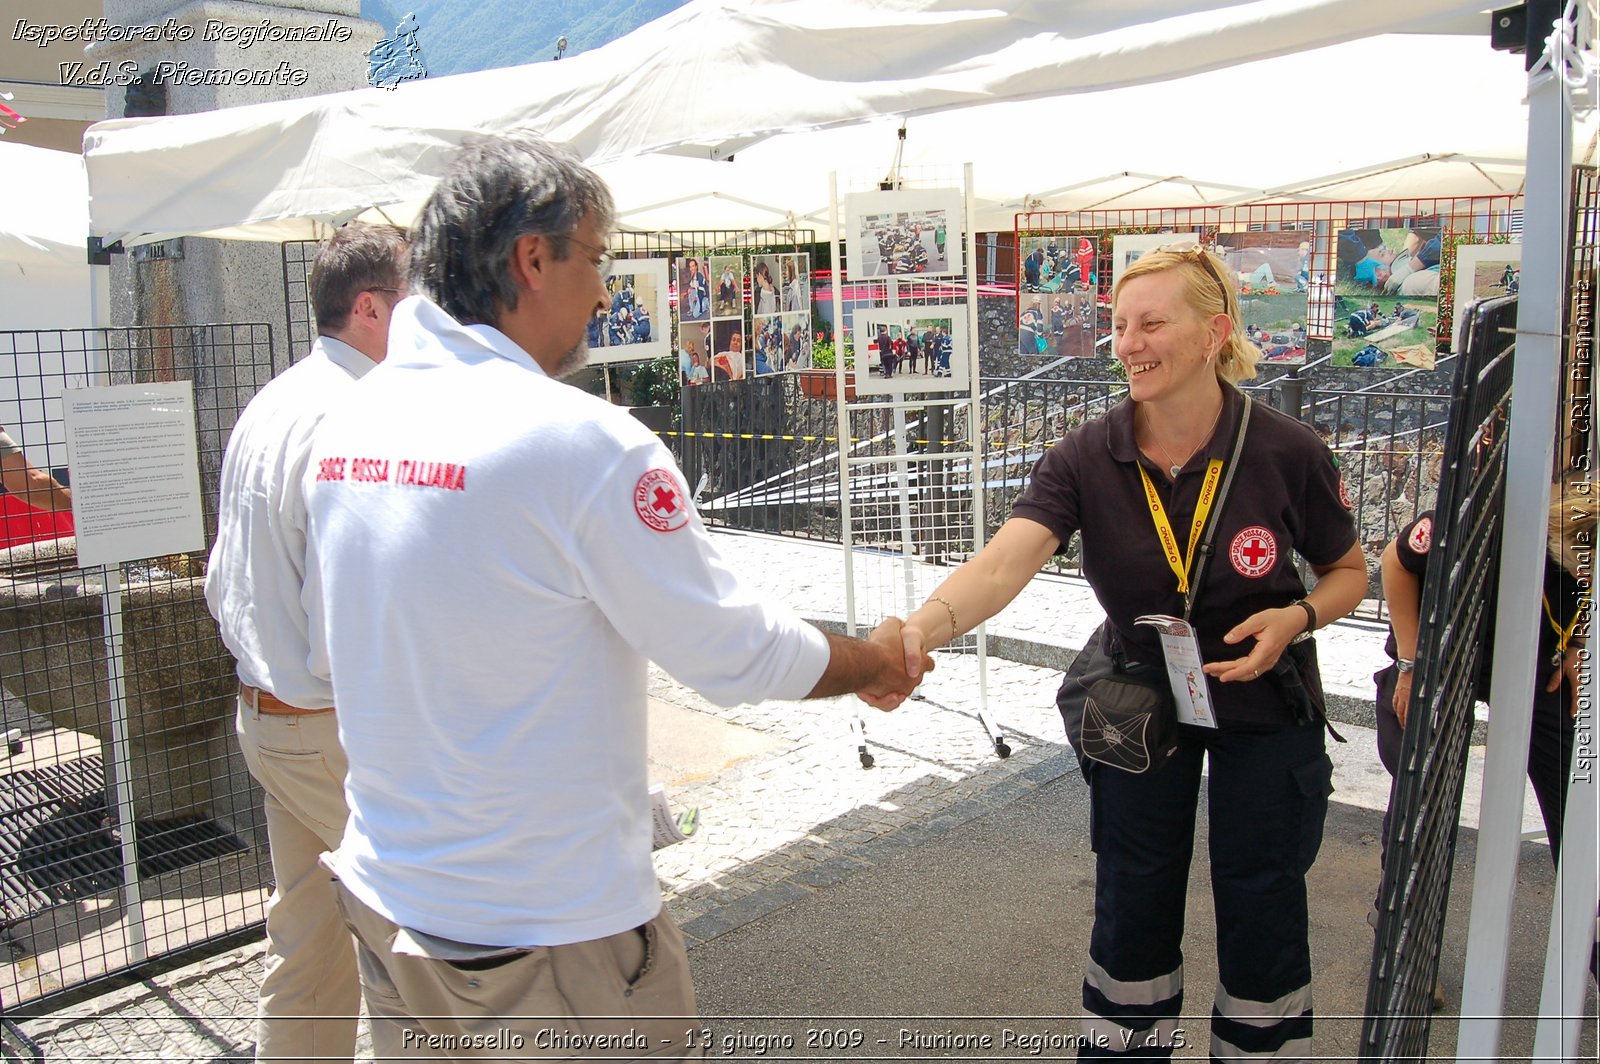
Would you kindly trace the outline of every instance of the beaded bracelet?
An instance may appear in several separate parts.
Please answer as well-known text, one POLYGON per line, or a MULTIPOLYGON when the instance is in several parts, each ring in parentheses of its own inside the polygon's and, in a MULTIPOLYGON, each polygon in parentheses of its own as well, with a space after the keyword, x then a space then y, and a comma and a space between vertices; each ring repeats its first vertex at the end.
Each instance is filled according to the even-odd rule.
POLYGON ((939 596, 935 595, 929 597, 929 601, 938 602, 944 606, 948 612, 951 628, 951 634, 950 639, 954 640, 960 632, 957 626, 956 615, 953 605, 947 600, 939 596))

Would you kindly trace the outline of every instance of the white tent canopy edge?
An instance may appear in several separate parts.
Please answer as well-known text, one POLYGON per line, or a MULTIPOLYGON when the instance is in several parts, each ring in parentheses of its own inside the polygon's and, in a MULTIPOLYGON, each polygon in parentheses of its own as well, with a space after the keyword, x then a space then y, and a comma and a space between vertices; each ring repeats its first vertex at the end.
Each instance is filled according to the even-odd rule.
POLYGON ((563 60, 408 84, 392 92, 368 89, 191 115, 98 122, 85 136, 94 233, 132 243, 182 234, 277 240, 308 235, 377 207, 406 222, 454 147, 470 135, 521 127, 569 143, 612 181, 629 227, 662 228, 659 217, 708 228, 740 207, 749 226, 771 205, 821 212, 823 174, 842 158, 887 166, 901 121, 947 165, 955 153, 978 162, 981 226, 992 227, 1031 192, 1129 170, 1177 177, 1191 166, 1218 163, 1260 119, 1283 150, 1249 160, 1260 177, 1240 181, 1238 166, 1193 175, 1195 184, 1255 188, 1312 183, 1324 175, 1400 158, 1470 152, 1496 158, 1518 155, 1520 85, 1497 98, 1521 64, 1490 52, 1486 40, 1435 36, 1368 38, 1488 16, 1462 0, 1271 0, 1246 4, 1199 0, 1132 0, 1116 7, 1023 0, 1005 9, 940 0, 696 0, 603 48, 563 60), (1438 115, 1475 113, 1471 141, 1436 142, 1438 115), (1409 100, 1388 84, 1409 67, 1431 79, 1409 100), (1335 129, 1348 90, 1350 123, 1368 123, 1371 137, 1352 138, 1335 129), (1198 82, 1180 93, 1155 83, 1183 77, 1198 82), (800 174, 812 180, 800 200, 786 195, 800 174), (683 208, 670 215, 642 208, 676 199, 683 208), (1197 152, 1187 137, 1210 131, 1211 145, 1197 152), (1104 162, 1065 167, 1063 157, 1104 162))

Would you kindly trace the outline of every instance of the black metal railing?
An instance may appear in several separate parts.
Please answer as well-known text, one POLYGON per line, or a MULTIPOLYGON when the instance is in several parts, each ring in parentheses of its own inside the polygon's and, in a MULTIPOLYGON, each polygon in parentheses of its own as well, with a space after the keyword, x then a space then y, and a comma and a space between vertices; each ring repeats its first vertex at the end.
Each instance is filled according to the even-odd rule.
MULTIPOLYGON (((684 389, 677 426, 663 434, 679 460, 709 524, 834 542, 841 541, 837 416, 831 395, 813 375, 780 374, 684 389)), ((1399 529, 1435 502, 1448 393, 1395 389, 1424 387, 1437 379, 1402 371, 1387 380, 1353 389, 1309 387, 1304 379, 1285 377, 1246 386, 1255 399, 1304 419, 1322 435, 1337 456, 1371 576, 1368 601, 1357 616, 1382 617, 1377 560, 1399 529)), ((982 470, 986 537, 995 533, 1024 487, 1035 463, 1067 430, 1103 414, 1127 393, 1120 381, 1033 377, 984 379, 980 385, 978 452, 982 470)), ((892 416, 888 407, 850 406, 850 453, 854 458, 893 453, 892 416)), ((920 408, 907 411, 907 445, 913 449, 964 450, 967 442, 966 409, 957 405, 935 434, 920 408)), ((953 459, 944 468, 938 512, 956 515, 949 502, 951 486, 971 483, 972 461, 953 459)), ((950 541, 972 543, 971 506, 965 506, 966 524, 929 540, 928 553, 951 553, 950 541)), ((856 485, 854 528, 872 540, 872 526, 859 520, 879 503, 872 486, 856 485)), ((1051 573, 1082 575, 1075 542, 1049 564, 1051 573)), ((934 490, 930 477, 916 489, 912 505, 936 509, 921 493, 934 490)))

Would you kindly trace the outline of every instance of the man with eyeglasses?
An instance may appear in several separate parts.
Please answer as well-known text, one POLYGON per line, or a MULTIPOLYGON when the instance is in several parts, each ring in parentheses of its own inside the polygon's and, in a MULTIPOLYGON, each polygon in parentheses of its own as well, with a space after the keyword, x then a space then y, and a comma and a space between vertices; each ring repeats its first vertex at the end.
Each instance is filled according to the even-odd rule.
POLYGON ((696 1009, 682 936, 664 910, 652 860, 646 746, 648 660, 720 705, 865 692, 883 709, 898 705, 917 683, 898 654, 900 622, 886 621, 869 641, 827 635, 742 585, 700 522, 678 466, 657 437, 624 411, 559 381, 584 363, 587 321, 611 305, 604 281, 614 203, 603 181, 570 153, 525 133, 470 142, 450 164, 415 227, 412 280, 419 293, 397 308, 390 356, 320 428, 306 482, 312 544, 306 595, 325 649, 349 763, 350 822, 340 847, 326 859, 359 950, 375 1057, 680 1059, 702 1055, 683 1039, 696 1009))
POLYGON ((319 251, 308 282, 319 335, 305 357, 261 389, 239 417, 229 440, 222 467, 216 540, 205 580, 206 600, 236 661, 240 685, 237 731, 248 766, 265 793, 265 814, 275 885, 267 910, 267 952, 258 1008, 257 1061, 352 1060, 360 993, 354 945, 342 923, 327 874, 316 866, 320 854, 339 845, 347 815, 343 792, 345 758, 339 742, 331 682, 309 667, 311 623, 301 599, 306 562, 306 528, 302 476, 309 462, 312 434, 328 410, 385 357, 391 314, 406 291, 406 236, 395 227, 353 223, 338 230, 319 251))

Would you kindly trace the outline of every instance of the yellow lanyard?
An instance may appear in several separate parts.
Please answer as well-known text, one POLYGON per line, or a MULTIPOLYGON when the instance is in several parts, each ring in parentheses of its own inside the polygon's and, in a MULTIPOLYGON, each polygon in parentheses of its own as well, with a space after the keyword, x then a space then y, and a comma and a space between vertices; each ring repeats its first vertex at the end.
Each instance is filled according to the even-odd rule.
POLYGON ((1209 510, 1213 504, 1224 463, 1220 458, 1209 461, 1194 515, 1186 551, 1180 556, 1174 532, 1151 479, 1141 463, 1137 463, 1155 528, 1169 566, 1177 577, 1179 593, 1187 595, 1189 591, 1189 575, 1193 568, 1194 557, 1209 510))
POLYGON ((1586 588, 1582 593, 1575 613, 1570 623, 1564 626, 1557 620, 1547 594, 1542 596, 1542 603, 1547 620, 1557 637, 1557 660, 1563 655, 1587 608, 1591 590, 1586 588))

